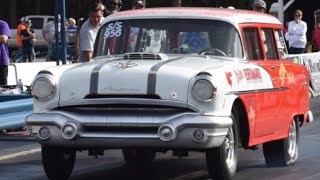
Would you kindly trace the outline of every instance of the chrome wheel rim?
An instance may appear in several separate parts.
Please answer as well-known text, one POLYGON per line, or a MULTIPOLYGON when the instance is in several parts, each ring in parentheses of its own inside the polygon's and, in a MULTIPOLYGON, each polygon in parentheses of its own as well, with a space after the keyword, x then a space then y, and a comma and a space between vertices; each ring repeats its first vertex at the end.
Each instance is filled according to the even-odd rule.
POLYGON ((297 139, 296 124, 294 119, 292 123, 293 124, 291 124, 288 138, 288 142, 289 144, 288 149, 288 153, 291 158, 292 158, 296 155, 297 145, 297 139))
POLYGON ((231 126, 228 130, 228 133, 225 140, 225 150, 224 148, 225 152, 226 158, 225 160, 227 165, 229 169, 233 168, 235 165, 235 147, 234 134, 231 126))

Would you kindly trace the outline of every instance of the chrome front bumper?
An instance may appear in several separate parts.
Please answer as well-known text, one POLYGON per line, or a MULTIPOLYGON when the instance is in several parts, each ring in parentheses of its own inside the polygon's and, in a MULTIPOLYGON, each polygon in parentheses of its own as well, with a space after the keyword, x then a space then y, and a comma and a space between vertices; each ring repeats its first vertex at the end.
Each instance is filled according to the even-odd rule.
POLYGON ((232 126, 232 119, 229 117, 205 116, 197 113, 188 112, 172 114, 168 113, 160 113, 155 115, 151 113, 139 114, 132 114, 102 113, 82 114, 77 112, 54 111, 49 113, 33 113, 26 118, 27 124, 32 126, 32 131, 37 140, 40 144, 59 146, 63 147, 86 148, 108 148, 143 147, 173 149, 179 148, 190 149, 205 149, 220 146, 224 140, 228 132, 228 128, 232 126), (66 139, 62 134, 62 130, 67 124, 71 124, 76 130, 75 136, 70 139, 66 139), (39 130, 45 127, 50 133, 49 138, 42 138, 39 134, 39 130), (206 136, 200 141, 194 138, 196 130, 206 136), (168 132, 172 132, 170 138, 165 139, 168 132))

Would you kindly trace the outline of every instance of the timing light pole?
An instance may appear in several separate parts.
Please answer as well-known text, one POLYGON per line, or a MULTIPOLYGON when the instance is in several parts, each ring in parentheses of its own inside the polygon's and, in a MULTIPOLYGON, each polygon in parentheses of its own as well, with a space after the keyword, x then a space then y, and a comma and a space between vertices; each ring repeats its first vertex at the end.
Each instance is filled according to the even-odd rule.
POLYGON ((66 33, 65 24, 66 20, 65 15, 66 15, 65 10, 65 0, 55 0, 55 48, 56 54, 55 52, 57 66, 58 65, 60 64, 60 59, 61 57, 62 64, 66 64, 66 33), (59 35, 60 33, 60 37, 59 39, 59 35), (59 26, 60 23, 60 28, 59 26), (61 48, 58 47, 60 46, 61 48), (61 53, 60 51, 61 49, 61 53))

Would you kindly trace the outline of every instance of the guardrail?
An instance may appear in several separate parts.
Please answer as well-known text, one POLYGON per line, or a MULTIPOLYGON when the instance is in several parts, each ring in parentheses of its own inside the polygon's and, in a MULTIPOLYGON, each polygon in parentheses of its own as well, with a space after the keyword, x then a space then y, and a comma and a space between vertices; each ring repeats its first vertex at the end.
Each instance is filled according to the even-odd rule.
POLYGON ((20 127, 22 127, 26 125, 25 120, 26 116, 32 113, 33 109, 33 98, 28 98, 24 99, 14 100, 2 102, 0 104, 0 130, 10 129, 20 127))

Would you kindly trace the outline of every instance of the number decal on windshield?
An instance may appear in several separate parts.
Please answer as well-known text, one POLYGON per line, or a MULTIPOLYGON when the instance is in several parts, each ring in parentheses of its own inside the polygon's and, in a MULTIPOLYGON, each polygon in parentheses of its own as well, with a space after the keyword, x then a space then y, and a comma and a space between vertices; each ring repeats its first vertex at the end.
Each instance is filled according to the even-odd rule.
POLYGON ((104 34, 104 38, 114 37, 118 37, 121 36, 122 32, 122 22, 116 22, 114 23, 110 23, 106 29, 105 33, 104 34))

